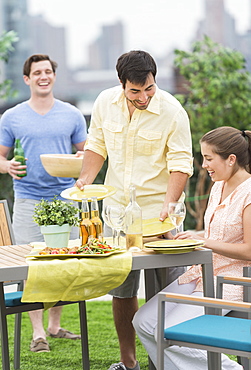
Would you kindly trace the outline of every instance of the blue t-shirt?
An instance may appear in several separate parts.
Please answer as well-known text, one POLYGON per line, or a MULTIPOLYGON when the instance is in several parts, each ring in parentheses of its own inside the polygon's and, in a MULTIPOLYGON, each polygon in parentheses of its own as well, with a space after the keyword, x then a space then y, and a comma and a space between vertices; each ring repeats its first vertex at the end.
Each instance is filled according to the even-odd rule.
POLYGON ((50 199, 59 194, 65 189, 74 185, 75 180, 71 178, 55 177, 50 176, 45 170, 40 159, 40 154, 72 154, 72 144, 76 144, 86 140, 86 122, 81 112, 75 107, 68 103, 63 102, 59 100, 55 100, 54 106, 47 114, 41 115, 32 110, 27 101, 20 104, 6 111, 2 116, 0 123, 0 145, 9 147, 13 147, 15 139, 20 139, 27 159, 27 176, 19 180, 13 179, 15 198, 35 199, 40 200, 41 198, 50 199))

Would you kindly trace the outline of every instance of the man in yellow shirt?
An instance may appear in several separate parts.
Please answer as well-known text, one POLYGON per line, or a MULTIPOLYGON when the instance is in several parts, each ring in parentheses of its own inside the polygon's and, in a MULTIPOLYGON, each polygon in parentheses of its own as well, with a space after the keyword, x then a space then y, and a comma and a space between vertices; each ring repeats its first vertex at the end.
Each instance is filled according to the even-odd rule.
MULTIPOLYGON (((137 202, 142 209, 143 219, 157 217, 163 221, 168 215, 167 209, 168 203, 179 199, 185 186, 188 177, 192 175, 192 149, 190 128, 188 116, 179 102, 170 94, 158 88, 155 81, 157 70, 156 63, 148 53, 143 51, 131 51, 120 56, 117 62, 116 68, 121 85, 104 91, 98 97, 93 108, 91 123, 85 150, 82 170, 76 185, 80 188, 92 183, 108 155, 109 161, 105 184, 115 186, 118 190, 114 195, 104 200, 104 204, 122 204, 126 206, 129 202, 129 184, 135 184, 137 189, 137 202)), ((140 370, 139 364, 136 360, 135 332, 131 322, 134 315, 138 308, 137 295, 139 283, 139 271, 132 271, 122 285, 111 292, 113 296, 113 308, 115 324, 120 344, 121 362, 111 365, 110 370, 140 370)))

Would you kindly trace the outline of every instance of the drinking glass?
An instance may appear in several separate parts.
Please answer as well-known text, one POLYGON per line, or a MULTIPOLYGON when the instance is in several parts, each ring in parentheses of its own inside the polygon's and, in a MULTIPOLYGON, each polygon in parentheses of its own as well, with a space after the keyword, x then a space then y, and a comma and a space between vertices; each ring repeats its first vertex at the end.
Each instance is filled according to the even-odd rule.
POLYGON ((125 209, 125 207, 121 205, 110 205, 108 208, 107 213, 108 217, 111 227, 115 230, 114 235, 115 233, 115 239, 114 246, 119 247, 120 245, 120 234, 123 229, 124 229, 125 209))
POLYGON ((176 229, 176 233, 178 233, 181 225, 185 218, 186 212, 186 208, 184 203, 182 202, 170 202, 168 206, 168 211, 169 217, 176 229))
POLYGON ((112 205, 106 205, 103 209, 102 213, 102 217, 104 221, 107 225, 108 226, 112 229, 112 240, 113 246, 115 246, 116 240, 116 231, 111 222, 109 216, 109 210, 111 206, 112 205))

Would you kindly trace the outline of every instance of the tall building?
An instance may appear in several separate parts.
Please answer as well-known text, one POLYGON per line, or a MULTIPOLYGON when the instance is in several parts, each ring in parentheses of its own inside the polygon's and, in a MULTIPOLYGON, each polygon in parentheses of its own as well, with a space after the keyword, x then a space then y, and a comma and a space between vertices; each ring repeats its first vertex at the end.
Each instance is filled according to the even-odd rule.
POLYGON ((251 0, 249 2, 249 16, 250 14, 249 21, 249 28, 245 34, 239 36, 238 43, 239 41, 239 50, 244 54, 246 61, 248 71, 250 71, 251 73, 251 0))
POLYGON ((68 71, 66 59, 66 42, 65 27, 56 27, 51 25, 44 19, 42 15, 36 16, 30 16, 29 19, 30 51, 30 55, 35 54, 45 54, 49 55, 51 59, 56 61, 58 63, 57 74, 57 82, 54 88, 55 95, 59 98, 64 97, 67 88, 68 76, 68 71))
POLYGON ((202 39, 206 35, 210 37, 214 41, 223 45, 228 46, 235 49, 238 45, 238 37, 235 26, 235 21, 233 17, 225 10, 224 0, 204 0, 205 17, 199 24, 197 32, 196 39, 202 39))
POLYGON ((205 33, 209 36, 215 41, 223 44, 225 40, 225 17, 224 0, 206 0, 205 5, 205 11, 206 17, 204 21, 204 29, 205 33))
POLYGON ((96 70, 107 70, 114 69, 118 58, 124 51, 124 28, 122 22, 118 21, 117 23, 110 25, 103 25, 102 27, 100 36, 89 46, 89 61, 88 65, 89 69, 96 70))
POLYGON ((209 36, 213 41, 218 42, 233 49, 240 51, 244 55, 246 62, 246 67, 249 72, 251 72, 251 0, 249 2, 250 25, 248 30, 243 34, 238 34, 236 30, 234 18, 225 10, 224 4, 224 0, 204 0, 205 8, 205 18, 200 22, 197 33, 195 39, 202 39, 204 35, 209 36))

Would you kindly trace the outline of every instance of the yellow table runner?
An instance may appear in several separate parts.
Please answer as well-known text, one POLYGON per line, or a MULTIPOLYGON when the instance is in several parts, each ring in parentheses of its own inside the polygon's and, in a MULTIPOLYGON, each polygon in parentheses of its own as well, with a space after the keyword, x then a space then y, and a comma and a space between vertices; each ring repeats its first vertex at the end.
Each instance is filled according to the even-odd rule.
POLYGON ((50 308, 59 301, 75 301, 92 299, 106 294, 112 289, 122 284, 125 280, 131 270, 132 264, 132 254, 126 251, 124 252, 104 257, 85 257, 77 258, 73 257, 61 259, 57 258, 26 258, 29 265, 28 276, 23 295, 22 302, 44 302, 45 309, 50 308))

